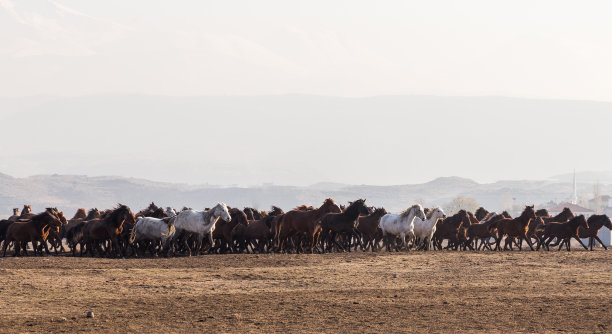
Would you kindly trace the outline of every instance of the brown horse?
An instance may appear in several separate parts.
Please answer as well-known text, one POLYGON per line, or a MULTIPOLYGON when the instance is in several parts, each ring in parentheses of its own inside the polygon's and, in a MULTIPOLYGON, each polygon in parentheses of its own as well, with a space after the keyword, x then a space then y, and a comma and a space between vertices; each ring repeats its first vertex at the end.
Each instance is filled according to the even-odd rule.
POLYGON ((234 247, 234 229, 243 223, 245 226, 249 224, 246 213, 236 208, 232 208, 228 210, 230 215, 231 221, 227 222, 221 218, 217 222, 213 234, 213 239, 217 241, 215 245, 210 251, 216 252, 218 249, 221 253, 225 253, 228 250, 235 251, 237 247, 234 247))
MULTIPOLYGON (((560 223, 556 223, 552 222, 545 225, 544 235, 539 244, 538 249, 542 246, 548 250, 550 244, 554 238, 561 240, 566 244, 567 251, 570 251, 571 246, 570 243, 571 238, 576 239, 587 251, 588 249, 581 241, 578 234, 578 230, 581 226, 585 229, 589 229, 589 225, 583 214, 570 219, 568 222, 560 223)), ((563 245, 562 243, 559 248, 559 251, 563 245)))
POLYGON ((42 213, 34 216, 28 221, 20 221, 12 223, 7 229, 5 241, 3 245, 3 256, 6 256, 6 250, 9 243, 14 242, 14 256, 20 256, 20 248, 23 248, 25 255, 27 255, 27 243, 31 242, 35 256, 37 254, 38 246, 38 242, 41 242, 47 254, 50 254, 46 243, 46 239, 51 229, 58 229, 61 224, 61 222, 57 215, 53 214, 51 210, 47 210, 42 213))
POLYGON ((536 216, 539 217, 551 217, 547 209, 546 209, 543 208, 536 211, 536 216))
POLYGON ((476 210, 475 215, 475 216, 478 222, 482 221, 489 213, 484 207, 480 207, 476 210))
POLYGON ((148 207, 140 211, 136 214, 135 213, 135 217, 152 217, 153 214, 156 210, 161 209, 153 202, 150 203, 148 207))
POLYGON ((111 246, 117 254, 121 256, 121 250, 118 242, 118 238, 122 233, 124 223, 135 224, 135 217, 129 207, 120 204, 108 214, 100 218, 86 222, 83 226, 83 240, 87 247, 87 251, 92 255, 94 255, 94 249, 98 249, 100 254, 102 254, 102 250, 100 244, 110 240, 111 244, 106 249, 104 253, 111 256, 111 246))
POLYGON ((501 250, 500 244, 503 237, 505 236, 513 238, 518 238, 519 242, 519 250, 523 250, 521 244, 522 240, 526 240, 531 250, 534 250, 531 240, 526 236, 530 221, 536 218, 533 204, 532 206, 526 206, 524 210, 520 216, 516 218, 505 218, 498 221, 496 225, 497 229, 496 250, 501 250))
POLYGON ((272 240, 273 234, 271 229, 274 222, 278 220, 280 216, 285 214, 283 210, 278 207, 273 206, 271 211, 266 216, 261 219, 250 222, 247 227, 244 236, 245 241, 250 244, 254 252, 256 248, 259 253, 263 253, 266 246, 270 249, 271 247, 270 241, 272 240))
POLYGON ((18 220, 26 220, 31 218, 35 215, 32 212, 31 205, 24 205, 24 206, 18 220))
POLYGON ((382 238, 382 232, 379 227, 380 219, 388 212, 383 208, 376 208, 372 214, 365 216, 360 216, 358 222, 357 228, 362 237, 361 249, 366 251, 369 247, 373 252, 377 250, 378 243, 382 238))
POLYGON ((545 225, 546 224, 550 222, 566 222, 575 217, 573 213, 570 209, 566 207, 557 215, 553 217, 542 217, 544 221, 545 225))
POLYGON ((70 219, 70 221, 77 220, 82 220, 86 218, 87 216, 87 211, 84 209, 86 208, 79 208, 75 213, 73 217, 73 218, 70 219))
POLYGON ((607 251, 607 248, 603 242, 599 239, 598 234, 600 229, 604 226, 611 230, 612 230, 612 223, 607 215, 592 215, 587 219, 588 228, 581 226, 578 231, 579 238, 589 238, 589 244, 591 252, 593 249, 594 240, 597 240, 607 251))
POLYGON ((459 235, 462 225, 469 226, 471 222, 467 211, 462 209, 454 215, 438 221, 436 225, 436 230, 433 236, 432 241, 435 249, 442 249, 442 240, 449 239, 446 249, 453 247, 457 250, 460 245, 460 240, 463 237, 459 235))
POLYGON ((492 250, 490 246, 489 241, 493 237, 495 239, 497 232, 497 226, 496 228, 497 221, 504 218, 502 215, 488 216, 488 214, 484 218, 482 223, 474 223, 467 227, 466 234, 468 240, 468 244, 472 245, 475 249, 480 250, 483 246, 488 249, 492 250), (477 242, 480 241, 480 244, 477 242))
POLYGON ((314 240, 316 229, 318 226, 317 222, 327 213, 340 213, 341 211, 340 207, 329 197, 318 209, 304 211, 297 209, 288 212, 279 219, 278 225, 275 236, 275 247, 278 251, 282 251, 288 239, 288 238, 297 236, 300 237, 305 234, 307 241, 310 244, 311 250, 314 246, 314 240))

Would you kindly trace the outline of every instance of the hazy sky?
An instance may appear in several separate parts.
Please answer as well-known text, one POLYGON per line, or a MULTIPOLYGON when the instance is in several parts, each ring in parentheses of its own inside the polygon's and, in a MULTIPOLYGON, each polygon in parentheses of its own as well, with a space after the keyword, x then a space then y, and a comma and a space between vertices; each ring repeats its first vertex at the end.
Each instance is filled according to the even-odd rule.
POLYGON ((440 99, 437 103, 366 98, 381 95, 495 96, 612 101, 612 3, 608 1, 358 1, 164 1, 0 0, 0 138, 0 172, 21 176, 42 173, 113 174, 179 182, 225 184, 254 184, 265 182, 308 184, 320 181, 378 184, 423 182, 439 176, 459 175, 482 181, 543 178, 573 170, 610 170, 612 159, 605 152, 612 138, 608 133, 612 118, 612 104, 570 103, 510 103, 502 98, 475 102, 440 99), (230 99, 220 104, 214 100, 156 100, 160 97, 224 96, 230 99), (286 97, 284 93, 344 97, 349 99, 286 97), (280 100, 249 100, 237 96, 279 96, 280 100), (27 124, 28 134, 14 124, 27 124), (55 96, 76 98, 55 100, 55 96))
POLYGON ((93 1, 71 0, 0 0, 0 96, 27 96, 41 94, 76 96, 111 92, 174 95, 245 95, 298 93, 340 96, 366 96, 392 94, 489 95, 547 98, 612 100, 612 4, 608 1, 564 1, 560 0, 496 1, 483 0, 445 1, 248 1, 181 1, 123 0, 93 1))

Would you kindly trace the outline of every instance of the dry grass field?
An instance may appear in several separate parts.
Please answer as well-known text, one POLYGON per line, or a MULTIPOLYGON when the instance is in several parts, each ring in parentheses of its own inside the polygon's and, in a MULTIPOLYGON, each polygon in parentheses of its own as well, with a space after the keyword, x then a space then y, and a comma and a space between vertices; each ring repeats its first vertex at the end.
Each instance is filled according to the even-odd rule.
POLYGON ((532 252, 437 252, 324 254, 320 255, 209 255, 189 258, 151 259, 112 259, 57 257, 0 259, 0 332, 346 332, 369 333, 392 332, 571 332, 612 332, 612 251, 532 252), (94 311, 95 318, 86 318, 86 311, 94 311))

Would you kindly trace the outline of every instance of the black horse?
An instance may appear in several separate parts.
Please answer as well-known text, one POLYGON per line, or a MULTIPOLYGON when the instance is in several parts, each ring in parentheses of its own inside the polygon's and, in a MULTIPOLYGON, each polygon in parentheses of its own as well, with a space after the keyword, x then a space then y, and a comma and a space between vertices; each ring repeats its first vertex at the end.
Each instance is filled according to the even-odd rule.
POLYGON ((330 213, 322 217, 320 224, 322 241, 328 243, 328 252, 331 248, 332 244, 334 244, 340 249, 350 251, 351 245, 351 238, 355 237, 360 244, 361 237, 357 228, 359 215, 366 215, 370 214, 370 209, 365 204, 365 199, 358 199, 350 204, 342 213, 330 213), (341 235, 347 238, 344 239, 349 243, 347 247, 338 244, 337 237, 341 235))

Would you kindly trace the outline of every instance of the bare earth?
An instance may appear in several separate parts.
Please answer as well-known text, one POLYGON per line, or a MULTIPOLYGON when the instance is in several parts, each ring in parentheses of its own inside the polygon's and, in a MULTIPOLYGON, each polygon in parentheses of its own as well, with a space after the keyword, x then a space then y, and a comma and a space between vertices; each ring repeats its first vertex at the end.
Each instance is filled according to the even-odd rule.
POLYGON ((324 254, 320 255, 210 255, 188 258, 152 259, 111 259, 58 257, 30 258, 0 258, 0 332, 221 332, 343 332, 374 333, 395 331, 404 332, 612 332, 612 251, 532 252, 437 252, 324 254), (92 320, 84 316, 90 309, 96 315, 92 320))

